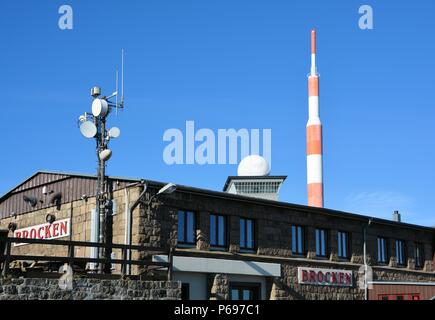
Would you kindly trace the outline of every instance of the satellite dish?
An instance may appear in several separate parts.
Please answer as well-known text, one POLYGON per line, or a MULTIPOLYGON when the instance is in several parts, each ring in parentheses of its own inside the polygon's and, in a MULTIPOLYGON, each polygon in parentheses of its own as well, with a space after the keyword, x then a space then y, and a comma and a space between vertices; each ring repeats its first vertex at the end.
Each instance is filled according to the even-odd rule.
POLYGON ((92 138, 96 136, 97 132, 97 129, 94 123, 90 121, 86 121, 80 124, 80 131, 84 137, 88 138, 92 138))
POLYGON ((109 149, 106 149, 102 150, 99 154, 100 161, 101 160, 105 161, 109 160, 112 154, 112 151, 109 149))
POLYGON ((106 100, 102 99, 94 99, 93 103, 92 104, 92 112, 95 117, 108 115, 107 114, 109 109, 108 107, 108 103, 106 100))
POLYGON ((121 133, 119 128, 117 127, 112 127, 109 131, 108 133, 111 139, 112 138, 118 138, 120 136, 120 132, 121 133))

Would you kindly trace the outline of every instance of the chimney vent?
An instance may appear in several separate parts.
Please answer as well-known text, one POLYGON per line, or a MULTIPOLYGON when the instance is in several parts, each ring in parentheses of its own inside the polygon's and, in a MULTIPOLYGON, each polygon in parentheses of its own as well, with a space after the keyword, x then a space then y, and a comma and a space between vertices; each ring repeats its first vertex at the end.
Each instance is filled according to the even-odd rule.
POLYGON ((399 211, 394 211, 393 216, 393 221, 397 222, 401 222, 401 213, 400 215, 399 211))

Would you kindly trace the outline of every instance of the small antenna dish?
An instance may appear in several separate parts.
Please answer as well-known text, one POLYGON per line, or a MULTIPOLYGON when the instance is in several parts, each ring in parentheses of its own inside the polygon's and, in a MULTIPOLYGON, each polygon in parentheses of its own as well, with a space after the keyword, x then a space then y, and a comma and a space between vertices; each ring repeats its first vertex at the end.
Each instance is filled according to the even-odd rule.
POLYGON ((103 117, 108 114, 109 108, 107 100, 103 99, 94 99, 94 100, 92 104, 92 112, 95 117, 101 116, 103 117))
POLYGON ((97 129, 94 123, 90 121, 85 121, 80 124, 80 131, 83 136, 87 138, 91 138, 95 137, 97 133, 97 129))
POLYGON ((121 133, 119 128, 117 127, 112 127, 109 131, 108 133, 111 139, 112 138, 118 138, 120 136, 120 132, 121 133))
POLYGON ((106 149, 102 150, 99 154, 99 159, 103 161, 108 161, 112 155, 112 151, 109 149, 106 149))

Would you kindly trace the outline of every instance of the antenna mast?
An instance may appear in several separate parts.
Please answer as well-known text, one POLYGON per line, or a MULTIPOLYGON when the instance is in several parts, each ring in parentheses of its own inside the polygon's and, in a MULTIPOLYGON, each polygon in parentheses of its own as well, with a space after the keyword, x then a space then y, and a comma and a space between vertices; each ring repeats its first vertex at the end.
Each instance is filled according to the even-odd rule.
MULTIPOLYGON (((99 216, 98 233, 98 241, 102 243, 106 242, 107 216, 112 210, 113 204, 107 192, 107 178, 105 174, 106 162, 112 157, 112 151, 107 147, 111 139, 119 137, 120 131, 118 127, 113 127, 109 130, 106 129, 106 121, 112 110, 115 109, 117 114, 118 108, 124 109, 124 50, 122 50, 122 65, 121 86, 122 94, 120 104, 118 101, 118 71, 116 71, 116 91, 109 96, 102 96, 100 87, 93 87, 91 90, 91 96, 93 97, 92 108, 92 113, 85 112, 85 114, 79 117, 79 125, 82 135, 88 138, 95 138, 96 142, 96 151, 98 163, 96 193, 97 208, 99 216), (110 100, 115 97, 115 102, 110 100)), ((110 253, 103 248, 99 248, 98 256, 101 260, 107 258, 110 253)), ((106 264, 100 263, 98 267, 99 273, 105 273, 106 269, 106 264)))

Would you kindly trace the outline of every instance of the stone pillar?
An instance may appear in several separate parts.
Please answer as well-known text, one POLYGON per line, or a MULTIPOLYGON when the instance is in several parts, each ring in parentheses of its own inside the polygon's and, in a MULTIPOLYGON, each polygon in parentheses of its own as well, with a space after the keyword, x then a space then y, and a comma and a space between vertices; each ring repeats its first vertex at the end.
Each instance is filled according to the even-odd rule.
MULTIPOLYGON (((351 257, 351 262, 354 263, 359 264, 363 264, 364 262, 364 257, 363 248, 364 244, 363 231, 361 228, 361 233, 356 232, 352 234, 351 249, 352 256, 351 257)), ((368 253, 368 245, 367 247, 367 255, 368 253)))
POLYGON ((428 272, 433 272, 435 271, 434 262, 429 260, 426 260, 424 266, 423 271, 428 272))
POLYGON ((196 236, 197 242, 197 249, 200 250, 209 250, 210 246, 210 214, 207 212, 199 212, 197 216, 198 221, 197 224, 196 236))
POLYGON ((306 227, 305 228, 305 234, 306 246, 306 250, 307 258, 310 259, 315 259, 316 257, 316 245, 315 232, 315 228, 313 227, 308 226, 306 227))
POLYGON ((367 263, 370 265, 374 263, 376 263, 377 249, 377 236, 371 235, 370 236, 369 230, 370 232, 370 228, 368 228, 367 237, 366 252, 367 250, 367 263))
POLYGON ((235 253, 240 251, 240 218, 237 216, 229 216, 229 225, 228 223, 229 228, 228 233, 229 231, 229 252, 231 252, 235 253))
POLYGON ((425 257, 424 266, 423 270, 426 272, 434 272, 435 270, 435 265, 434 267, 435 259, 435 252, 431 246, 430 244, 426 243, 424 246, 424 255, 425 257))
POLYGON ((397 262, 396 251, 396 247, 395 240, 393 239, 387 242, 388 252, 390 252, 390 256, 389 267, 396 267, 398 266, 397 262))
POLYGON ((338 255, 338 231, 334 229, 328 231, 328 243, 330 252, 329 259, 331 261, 337 261, 339 260, 338 255))
POLYGON ((279 288, 275 282, 273 282, 270 295, 270 300, 278 300, 279 296, 279 288))
POLYGON ((229 292, 229 280, 228 275, 224 274, 216 274, 213 279, 210 297, 210 300, 229 300, 230 297, 229 292))
POLYGON ((406 252, 407 264, 407 268, 410 270, 415 270, 415 259, 414 254, 415 242, 411 241, 407 241, 405 245, 406 245, 405 252, 406 252))

